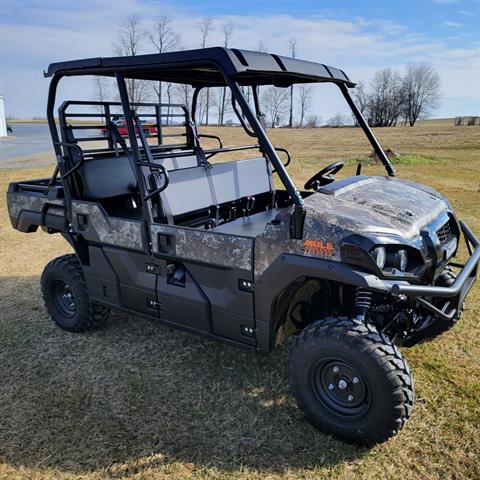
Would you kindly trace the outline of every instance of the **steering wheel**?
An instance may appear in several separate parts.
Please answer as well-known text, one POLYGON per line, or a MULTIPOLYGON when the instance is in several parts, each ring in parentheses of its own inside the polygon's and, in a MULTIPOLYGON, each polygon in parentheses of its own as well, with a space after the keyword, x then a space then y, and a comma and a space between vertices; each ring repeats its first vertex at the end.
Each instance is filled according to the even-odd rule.
POLYGON ((329 165, 322 169, 313 176, 305 183, 304 188, 307 190, 313 189, 316 190, 321 186, 329 184, 335 180, 335 176, 343 167, 345 163, 338 161, 329 165))

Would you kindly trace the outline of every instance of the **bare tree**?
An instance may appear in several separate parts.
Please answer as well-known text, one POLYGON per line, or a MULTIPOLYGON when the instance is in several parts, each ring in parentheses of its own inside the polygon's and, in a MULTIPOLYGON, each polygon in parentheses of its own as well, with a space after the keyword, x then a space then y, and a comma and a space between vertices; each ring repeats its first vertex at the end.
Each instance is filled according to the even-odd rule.
MULTIPOLYGON (((297 39, 295 38, 290 38, 287 43, 288 43, 289 52, 292 58, 296 58, 297 50, 297 39)), ((293 126, 293 94, 294 90, 293 83, 290 87, 290 99, 289 120, 289 127, 292 128, 293 126)))
POLYGON ((271 86, 265 90, 262 96, 262 99, 269 117, 271 127, 273 128, 279 124, 281 120, 281 116, 288 111, 288 92, 287 90, 271 86))
POLYGON ((315 128, 319 126, 321 122, 321 117, 317 115, 309 115, 306 119, 305 124, 305 128, 315 128))
POLYGON ((222 30, 224 37, 224 42, 223 42, 225 47, 229 47, 231 42, 231 40, 233 35, 234 27, 232 23, 227 23, 222 26, 222 30))
POLYGON ((371 125, 379 127, 388 126, 395 126, 404 109, 405 95, 401 77, 398 73, 389 69, 377 71, 371 84, 371 91, 368 103, 368 120, 371 125))
POLYGON ((155 48, 158 53, 164 53, 177 49, 180 43, 180 35, 174 32, 171 26, 171 19, 165 15, 155 20, 152 33, 150 33, 150 39, 155 48))
MULTIPOLYGON (((259 40, 257 44, 255 51, 259 52, 260 53, 266 53, 267 51, 266 43, 262 40, 259 40)), ((250 104, 250 88, 247 88, 247 100, 250 104)), ((262 94, 260 86, 258 86, 257 89, 257 94, 260 98, 262 94)))
POLYGON ((303 128, 304 120, 306 115, 310 109, 313 98, 313 88, 305 84, 301 84, 299 91, 299 96, 297 100, 298 105, 300 110, 300 119, 299 126, 303 128))
POLYGON ((327 126, 335 128, 347 126, 349 125, 349 120, 347 116, 340 114, 342 113, 337 113, 326 122, 327 126))
MULTIPOLYGON (((169 105, 172 103, 172 94, 173 84, 169 82, 166 84, 166 88, 167 102, 169 105)), ((170 113, 170 110, 169 111, 166 113, 170 113)), ((169 123, 167 120, 167 124, 169 123)), ((170 107, 168 108, 170 109, 170 107)))
POLYGON ((266 53, 267 51, 266 43, 262 40, 260 40, 259 42, 258 40, 257 47, 256 45, 255 51, 263 53, 266 53))
MULTIPOLYGON (((110 95, 110 91, 109 78, 102 76, 95 76, 93 79, 94 98, 96 101, 103 102, 107 101, 107 100, 110 95)), ((97 109, 99 112, 103 112, 103 106, 98 106, 97 109)))
MULTIPOLYGON (((200 30, 201 38, 201 44, 200 42, 202 48, 206 48, 208 35, 212 28, 212 19, 206 16, 202 21, 197 24, 198 29, 200 30)), ((206 111, 205 120, 205 124, 208 125, 209 121, 210 97, 210 91, 208 87, 206 90, 206 106, 205 104, 206 111)))
POLYGON ((355 87, 353 91, 353 98, 358 108, 362 114, 365 114, 367 110, 369 99, 363 82, 359 82, 355 87))
POLYGON ((410 126, 413 126, 419 118, 428 114, 430 110, 437 106, 440 98, 440 76, 431 65, 425 63, 407 64, 405 75, 402 82, 406 98, 405 104, 404 115, 410 126))
MULTIPOLYGON (((168 16, 163 16, 158 18, 154 21, 153 30, 149 35, 150 40, 158 53, 165 53, 177 49, 180 43, 180 38, 179 34, 176 34, 171 27, 171 20, 168 16)), ((158 103, 162 104, 162 83, 160 80, 158 83, 154 83, 153 87, 155 94, 158 99, 158 103)), ((170 112, 168 107, 166 122, 168 125, 169 115, 170 112)), ((167 84, 167 90, 171 90, 171 84, 167 84)), ((171 96, 167 94, 168 97, 171 96)), ((169 99, 168 103, 170 103, 169 99)))
MULTIPOLYGON (((117 43, 114 46, 114 53, 119 56, 133 56, 137 55, 141 49, 145 34, 141 29, 141 23, 137 15, 132 15, 126 20, 119 31, 117 43)), ((148 93, 147 83, 143 80, 131 79, 126 79, 127 92, 131 103, 140 103, 146 100, 148 93)))
MULTIPOLYGON (((218 116, 218 125, 224 125, 225 118, 225 114, 227 102, 227 91, 226 87, 222 87, 220 94, 220 98, 218 103, 219 107, 218 116)), ((234 28, 233 24, 229 23, 223 25, 222 29, 224 37, 224 47, 229 47, 233 33, 234 28)))
POLYGON ((198 97, 197 106, 197 119, 199 124, 206 125, 207 119, 207 95, 209 99, 209 106, 210 110, 214 109, 218 109, 218 99, 215 90, 211 90, 207 88, 203 88, 200 92, 198 97))
POLYGON ((174 84, 176 98, 178 98, 180 103, 184 104, 189 110, 191 106, 192 95, 193 93, 191 86, 187 84, 174 84))

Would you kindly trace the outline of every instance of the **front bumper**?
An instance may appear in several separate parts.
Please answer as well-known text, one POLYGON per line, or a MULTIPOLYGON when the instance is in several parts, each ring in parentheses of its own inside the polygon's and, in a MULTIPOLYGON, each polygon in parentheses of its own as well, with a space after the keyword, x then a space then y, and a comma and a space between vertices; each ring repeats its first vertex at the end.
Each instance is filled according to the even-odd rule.
POLYGON ((464 222, 459 222, 470 257, 465 264, 450 263, 451 266, 462 267, 454 283, 449 287, 416 285, 412 285, 406 282, 397 282, 393 281, 387 282, 387 288, 393 296, 404 295, 408 297, 413 297, 415 301, 439 317, 449 320, 454 318, 468 293, 476 280, 478 266, 480 259, 480 242, 469 228, 464 222), (450 300, 445 302, 444 306, 440 309, 435 306, 428 300, 430 298, 444 298, 450 300))

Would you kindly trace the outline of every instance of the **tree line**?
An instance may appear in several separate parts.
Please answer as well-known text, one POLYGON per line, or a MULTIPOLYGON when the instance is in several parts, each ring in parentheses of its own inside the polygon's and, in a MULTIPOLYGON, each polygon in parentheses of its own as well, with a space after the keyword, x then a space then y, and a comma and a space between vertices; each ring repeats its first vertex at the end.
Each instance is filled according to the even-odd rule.
POLYGON ((377 71, 368 87, 361 83, 354 89, 354 98, 359 108, 371 126, 378 127, 390 127, 398 124, 413 126, 419 118, 425 117, 438 105, 440 98, 440 76, 431 65, 424 63, 412 63, 407 65, 403 75, 391 69, 377 71))
MULTIPOLYGON (((116 56, 134 56, 146 53, 164 53, 183 49, 181 34, 174 31, 171 18, 164 16, 155 19, 150 30, 144 29, 138 16, 133 15, 122 24, 112 51, 116 56)), ((287 89, 272 87, 260 87, 259 91, 262 108, 270 126, 279 126, 288 115, 288 126, 317 126, 319 117, 307 116, 313 101, 312 86, 301 85, 287 89), (298 109, 299 120, 294 118, 298 109)), ((193 90, 189 85, 185 85, 134 79, 126 79, 127 89, 131 103, 139 103, 153 101, 170 104, 176 102, 191 105, 193 90)), ((203 89, 200 94, 197 111, 198 121, 205 125, 213 124, 224 125, 231 123, 231 100, 229 88, 224 87, 203 89)), ((94 77, 94 98, 99 101, 105 101, 112 97, 113 89, 110 78, 102 77, 94 77)), ((198 37, 198 47, 205 48, 209 45, 210 36, 215 27, 211 18, 206 17, 197 23, 198 37)), ((220 26, 224 46, 230 48, 234 34, 234 25, 229 22, 220 26)), ((297 40, 291 37, 286 44, 291 56, 296 59, 297 47, 297 40)), ((259 41, 255 50, 261 52, 267 51, 264 41, 259 41)), ((252 101, 250 88, 243 88, 248 101, 252 101)))
MULTIPOLYGON (((414 125, 417 119, 428 114, 437 105, 440 95, 440 80, 438 74, 429 64, 409 64, 403 76, 397 72, 387 69, 377 72, 369 85, 359 84, 354 91, 354 97, 361 111, 372 126, 394 126, 398 123, 414 125)), ((310 114, 314 101, 312 85, 300 84, 288 88, 266 87, 259 87, 260 101, 268 126, 273 127, 284 125, 290 127, 318 127, 321 120, 319 116, 310 114)), ((126 20, 119 30, 117 39, 113 48, 114 54, 120 56, 133 56, 146 53, 163 53, 183 49, 181 34, 174 31, 172 21, 169 17, 163 16, 155 19, 150 30, 144 29, 138 16, 134 15, 126 20)), ((153 101, 170 104, 176 102, 191 105, 193 89, 188 85, 133 79, 126 79, 128 93, 132 104, 153 101)), ((205 125, 213 124, 224 125, 231 123, 232 113, 230 91, 225 87, 201 89, 197 111, 197 121, 205 125)), ((212 31, 216 28, 211 18, 207 17, 196 24, 198 35, 198 47, 204 48, 209 46, 212 31)), ((111 97, 112 92, 110 80, 104 77, 95 77, 94 82, 94 93, 97 100, 104 101, 111 97)), ((234 36, 234 24, 225 22, 220 28, 224 47, 230 47, 234 36)), ((351 122, 339 114, 326 121, 328 126, 342 126, 351 122)), ((289 55, 293 58, 297 57, 298 43, 296 38, 290 38, 286 45, 289 55)), ((266 52, 265 42, 260 41, 255 50, 261 52, 266 52)), ((249 103, 251 94, 249 87, 243 90, 249 103)))

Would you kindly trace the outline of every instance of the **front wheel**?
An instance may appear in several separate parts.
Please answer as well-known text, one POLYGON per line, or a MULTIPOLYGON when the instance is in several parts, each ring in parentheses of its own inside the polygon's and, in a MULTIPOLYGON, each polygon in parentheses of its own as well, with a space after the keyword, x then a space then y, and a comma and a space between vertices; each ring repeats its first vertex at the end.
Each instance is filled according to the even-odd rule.
POLYGON ((359 321, 343 317, 330 317, 318 321, 304 329, 296 339, 289 356, 289 383, 291 390, 306 418, 317 428, 347 442, 368 446, 385 441, 401 429, 410 415, 413 407, 414 399, 413 380, 407 363, 396 346, 374 328, 359 321))

